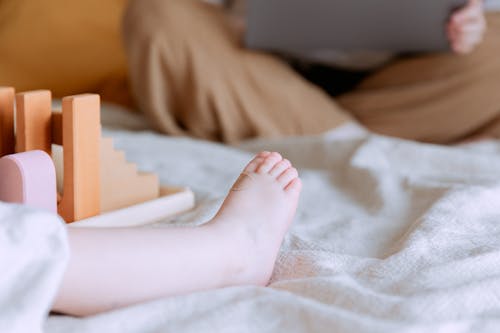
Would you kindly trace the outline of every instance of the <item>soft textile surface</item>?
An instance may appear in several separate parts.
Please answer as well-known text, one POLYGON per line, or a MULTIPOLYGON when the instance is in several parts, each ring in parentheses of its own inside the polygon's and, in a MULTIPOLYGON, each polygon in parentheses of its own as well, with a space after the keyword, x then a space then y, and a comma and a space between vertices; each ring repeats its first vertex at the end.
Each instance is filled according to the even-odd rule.
MULTIPOLYGON (((239 287, 204 292, 168 299, 163 299, 84 319, 52 315, 44 324, 46 333, 120 332, 462 332, 500 332, 500 173, 500 143, 492 142, 456 147, 440 147, 363 134, 351 135, 337 131, 318 137, 250 142, 241 147, 250 151, 264 149, 280 151, 300 167, 305 186, 296 220, 284 244, 269 288, 239 287)), ((64 229, 59 218, 52 215, 16 206, 1 204, 0 209, 0 262, 2 269, 0 280, 0 326, 2 332, 38 332, 55 294, 68 254, 64 229)), ((158 224, 153 227, 167 227, 171 223, 197 225, 213 216, 229 187, 252 154, 239 149, 186 139, 167 138, 145 132, 107 131, 116 139, 117 147, 126 148, 129 159, 138 163, 143 170, 156 170, 164 183, 191 186, 197 194, 197 209, 171 221, 158 224)))
POLYGON ((62 221, 56 216, 48 213, 36 211, 19 206, 0 203, 0 324, 0 331, 7 333, 34 333, 41 332, 54 295, 64 270, 68 255, 65 230, 62 221))
MULTIPOLYGON (((500 207, 500 144, 493 142, 452 148, 414 143, 365 134, 355 137, 343 136, 336 132, 324 136, 248 143, 245 148, 250 150, 271 149, 280 151, 300 167, 304 189, 295 223, 284 244, 269 288, 239 287, 203 292, 175 298, 159 300, 84 319, 51 316, 45 326, 47 333, 120 332, 385 332, 500 332, 500 207)), ((115 137, 118 146, 126 149, 129 159, 138 162, 142 169, 158 171, 164 183, 192 186, 197 194, 198 203, 195 210, 176 219, 173 223, 198 224, 211 217, 218 207, 225 193, 251 155, 238 149, 184 139, 166 138, 148 133, 115 132, 108 133, 115 137)))

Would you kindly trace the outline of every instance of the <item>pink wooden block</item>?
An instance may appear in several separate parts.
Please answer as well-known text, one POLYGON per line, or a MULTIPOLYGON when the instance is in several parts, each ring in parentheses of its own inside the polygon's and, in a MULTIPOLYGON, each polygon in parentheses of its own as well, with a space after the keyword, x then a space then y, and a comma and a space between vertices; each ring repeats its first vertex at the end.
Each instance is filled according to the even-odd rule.
POLYGON ((39 150, 31 151, 9 155, 0 158, 0 201, 23 204, 57 213, 57 200, 56 177, 55 167, 51 158, 47 153, 39 150))

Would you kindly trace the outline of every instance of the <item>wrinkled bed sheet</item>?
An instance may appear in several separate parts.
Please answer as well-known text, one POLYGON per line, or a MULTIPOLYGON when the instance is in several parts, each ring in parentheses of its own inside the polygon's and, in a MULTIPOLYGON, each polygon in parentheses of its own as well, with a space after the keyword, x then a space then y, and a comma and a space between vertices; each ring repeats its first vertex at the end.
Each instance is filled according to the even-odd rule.
POLYGON ((67 257, 65 231, 57 217, 15 206, 0 205, 0 255, 2 270, 0 277, 0 324, 3 332, 37 332, 38 327, 49 333, 117 332, 121 333, 152 332, 500 332, 500 143, 488 142, 457 147, 444 147, 410 142, 368 134, 344 135, 334 132, 322 136, 249 142, 237 148, 180 138, 169 138, 147 132, 114 131, 106 133, 115 138, 116 146, 127 151, 128 160, 136 162, 142 170, 158 172, 164 184, 190 186, 197 194, 197 205, 193 211, 152 227, 167 227, 172 224, 200 224, 214 214, 231 184, 252 155, 249 151, 278 150, 300 168, 304 188, 295 222, 284 243, 269 288, 233 287, 155 301, 83 319, 60 316, 44 317, 50 305, 67 257))

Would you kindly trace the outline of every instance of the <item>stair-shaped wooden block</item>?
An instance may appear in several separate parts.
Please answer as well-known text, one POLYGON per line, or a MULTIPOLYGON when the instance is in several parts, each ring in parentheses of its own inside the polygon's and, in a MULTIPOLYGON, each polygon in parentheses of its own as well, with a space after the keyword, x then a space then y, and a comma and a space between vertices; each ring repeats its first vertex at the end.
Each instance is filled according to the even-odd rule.
POLYGON ((159 180, 156 174, 139 173, 135 164, 128 163, 125 159, 125 154, 121 151, 114 150, 112 138, 102 138, 101 143, 101 213, 107 212, 111 211, 158 198, 160 189, 159 180))

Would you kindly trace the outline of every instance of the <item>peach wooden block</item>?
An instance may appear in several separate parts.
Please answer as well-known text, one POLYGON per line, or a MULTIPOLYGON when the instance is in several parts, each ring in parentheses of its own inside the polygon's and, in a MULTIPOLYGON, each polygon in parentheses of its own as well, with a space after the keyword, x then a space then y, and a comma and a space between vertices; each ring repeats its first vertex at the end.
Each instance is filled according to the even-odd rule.
MULTIPOLYGON (((128 227, 144 225, 160 221, 192 209, 195 202, 194 194, 187 188, 160 187, 158 197, 148 201, 133 203, 128 196, 126 207, 114 210, 101 211, 101 214, 71 223, 69 226, 73 227, 128 227)), ((62 170, 63 166, 63 154, 62 147, 54 146, 53 153, 53 159, 56 166, 59 185, 62 181, 58 178, 63 174, 62 170)), ((119 188, 107 187, 111 183, 102 181, 105 189, 101 194, 107 193, 111 195, 110 202, 117 202, 116 194, 119 188)), ((116 164, 122 165, 126 162, 124 152, 113 150, 112 155, 116 164)), ((103 138, 101 142, 101 153, 109 152, 112 147, 112 139, 107 138, 103 138)), ((102 161, 101 179, 104 179, 108 173, 105 172, 107 162, 102 161)), ((156 182, 157 178, 155 175, 151 175, 155 180, 155 184, 150 186, 143 186, 150 189, 157 188, 156 182)), ((110 205, 103 196, 101 199, 101 205, 105 204, 110 205)), ((143 175, 140 172, 138 182, 143 175)), ((129 190, 133 190, 132 186, 128 186, 129 190)), ((129 180, 121 179, 122 183, 129 180)), ((111 174, 113 169, 108 167, 111 174)))
POLYGON ((16 152, 23 152, 33 150, 42 150, 50 155, 52 139, 52 124, 51 119, 52 115, 51 104, 51 92, 46 90, 40 90, 16 94, 16 152))
POLYGON ((15 153, 14 121, 14 109, 15 89, 8 87, 0 87, 0 157, 10 154, 15 153))
POLYGON ((125 153, 115 150, 113 146, 113 142, 111 138, 103 138, 101 142, 101 212, 107 212, 123 208, 158 198, 160 189, 158 177, 154 174, 139 173, 135 164, 128 163, 125 159, 125 153))
MULTIPOLYGON (((138 172, 136 165, 127 162, 123 151, 115 150, 113 146, 113 142, 111 138, 101 138, 101 152, 100 167, 101 181, 100 186, 101 192, 100 213, 112 211, 159 198, 160 188, 158 176, 154 174, 138 172)), ((63 184, 63 150, 58 146, 63 141, 56 138, 62 134, 62 118, 59 113, 53 113, 53 141, 56 145, 53 147, 52 156, 57 169, 58 184, 63 184)), ((63 188, 59 188, 61 193, 63 188)))
POLYGON ((66 222, 72 222, 100 214, 100 142, 101 138, 100 117, 100 104, 99 95, 87 94, 67 97, 62 100, 62 114, 64 166, 64 180, 62 198, 59 205, 59 213, 66 222))

